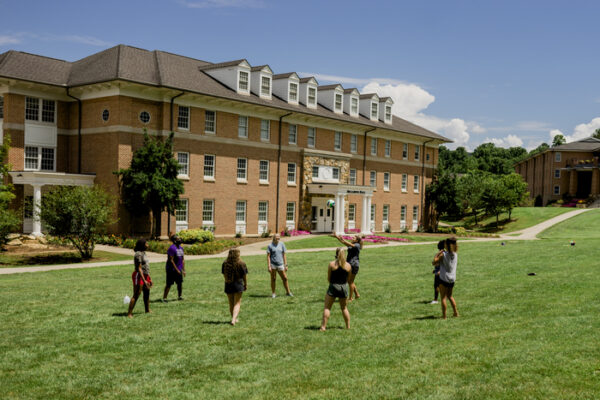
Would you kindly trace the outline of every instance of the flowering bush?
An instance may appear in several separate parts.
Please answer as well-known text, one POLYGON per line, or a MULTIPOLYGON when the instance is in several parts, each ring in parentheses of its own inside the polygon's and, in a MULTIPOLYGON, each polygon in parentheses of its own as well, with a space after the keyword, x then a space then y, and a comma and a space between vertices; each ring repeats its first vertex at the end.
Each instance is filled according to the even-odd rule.
POLYGON ((198 229, 189 229, 178 232, 178 235, 183 242, 187 244, 191 244, 200 242, 201 243, 209 242, 214 240, 214 233, 208 230, 198 229))
POLYGON ((100 244, 116 246, 120 246, 123 244, 124 238, 121 236, 119 236, 112 234, 108 235, 105 235, 97 237, 96 242, 96 243, 100 244))
POLYGON ((345 233, 360 233, 360 228, 356 228, 352 229, 347 229, 346 228, 345 233))
POLYGON ((286 229, 280 233, 283 236, 295 236, 308 235, 312 234, 308 231, 298 230, 290 230, 286 229))

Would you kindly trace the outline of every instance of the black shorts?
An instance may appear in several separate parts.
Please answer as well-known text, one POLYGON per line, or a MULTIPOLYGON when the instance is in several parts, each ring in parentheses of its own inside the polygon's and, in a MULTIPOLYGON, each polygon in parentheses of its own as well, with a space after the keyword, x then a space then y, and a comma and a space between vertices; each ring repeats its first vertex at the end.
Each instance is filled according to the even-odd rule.
POLYGON ((349 287, 347 283, 341 284, 330 283, 327 293, 327 295, 328 295, 335 298, 347 298, 349 293, 349 287))
POLYGON ((240 282, 238 281, 239 282, 225 283, 224 292, 227 294, 241 293, 245 290, 244 287, 243 281, 240 282))
POLYGON ((183 283, 183 277, 181 273, 179 273, 172 268, 168 268, 166 272, 166 286, 172 286, 174 282, 175 283, 179 285, 183 283))
POLYGON ((357 275, 359 271, 359 264, 353 265, 351 263, 351 271, 353 275, 357 275))
POLYGON ((438 274, 436 273, 434 276, 434 288, 436 288, 441 284, 441 280, 438 274))
POLYGON ((446 287, 447 288, 453 288, 455 284, 455 282, 451 282, 451 283, 445 281, 441 279, 440 280, 440 284, 446 287))

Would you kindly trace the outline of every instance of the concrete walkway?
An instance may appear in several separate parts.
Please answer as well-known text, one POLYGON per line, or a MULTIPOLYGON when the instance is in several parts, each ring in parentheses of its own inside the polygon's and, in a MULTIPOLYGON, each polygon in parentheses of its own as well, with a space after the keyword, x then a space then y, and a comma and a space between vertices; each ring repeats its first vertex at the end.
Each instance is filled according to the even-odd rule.
MULTIPOLYGON (((96 250, 106 251, 130 256, 132 260, 126 260, 105 262, 68 264, 31 267, 5 268, 0 268, 0 275, 33 272, 49 271, 67 269, 94 268, 107 266, 128 265, 132 264, 134 250, 111 246, 101 245, 97 245, 96 250)), ((472 238, 469 242, 497 241, 506 240, 536 240, 539 233, 552 226, 565 220, 585 212, 590 211, 590 209, 578 209, 557 216, 532 227, 517 231, 501 235, 497 238, 472 238)), ((240 251, 242 256, 266 255, 266 251, 262 249, 267 246, 271 239, 264 240, 240 247, 240 251)), ((364 249, 367 249, 396 246, 433 245, 434 243, 430 241, 428 242, 391 242, 387 244, 370 245, 364 249)), ((217 258, 225 259, 229 251, 225 251, 221 253, 210 255, 186 255, 185 259, 189 261, 202 259, 217 258)), ((328 247, 324 248, 317 248, 288 250, 288 253, 302 253, 326 251, 335 251, 336 247, 328 247)), ((166 255, 157 253, 147 252, 150 263, 166 262, 166 255)), ((304 236, 296 237, 284 237, 280 240, 284 242, 288 242, 296 240, 303 240, 304 236)))

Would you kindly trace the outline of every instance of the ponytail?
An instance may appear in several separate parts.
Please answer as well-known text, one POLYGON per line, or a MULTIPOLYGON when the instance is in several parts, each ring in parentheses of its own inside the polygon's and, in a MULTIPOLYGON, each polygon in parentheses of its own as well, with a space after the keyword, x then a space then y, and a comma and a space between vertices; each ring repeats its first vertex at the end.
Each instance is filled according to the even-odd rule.
POLYGON ((346 261, 346 252, 345 248, 338 248, 336 252, 336 262, 338 266, 339 267, 344 268, 346 261))

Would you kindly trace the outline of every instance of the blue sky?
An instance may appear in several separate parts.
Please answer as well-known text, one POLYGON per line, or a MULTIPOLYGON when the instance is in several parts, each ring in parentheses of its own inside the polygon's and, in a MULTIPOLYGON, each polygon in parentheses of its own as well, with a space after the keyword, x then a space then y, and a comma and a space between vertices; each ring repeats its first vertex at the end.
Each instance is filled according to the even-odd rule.
POLYGON ((374 1, 196 0, 46 1, 0 0, 0 53, 12 49, 73 61, 118 44, 126 44, 150 50, 158 49, 213 62, 245 58, 253 65, 269 64, 275 73, 296 71, 302 76, 314 75, 322 85, 333 82, 365 92, 373 91, 395 98, 395 114, 455 140, 454 146, 462 145, 472 150, 479 144, 490 141, 504 147, 519 145, 531 149, 543 142, 551 142, 552 135, 562 133, 570 141, 589 136, 600 124, 600 35, 597 24, 600 7, 599 1, 374 1))

